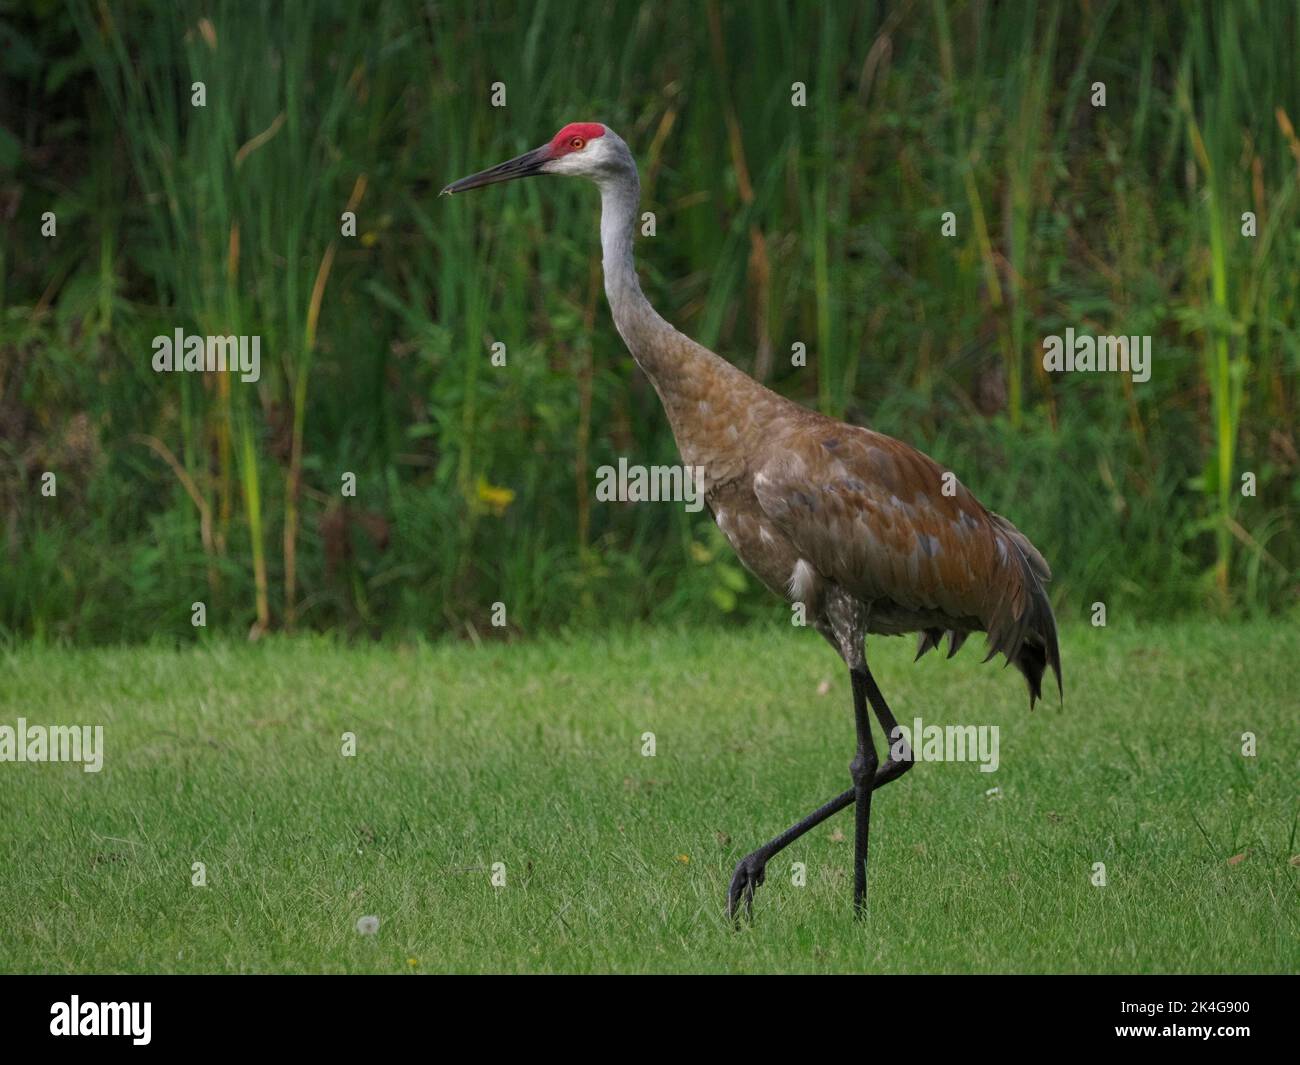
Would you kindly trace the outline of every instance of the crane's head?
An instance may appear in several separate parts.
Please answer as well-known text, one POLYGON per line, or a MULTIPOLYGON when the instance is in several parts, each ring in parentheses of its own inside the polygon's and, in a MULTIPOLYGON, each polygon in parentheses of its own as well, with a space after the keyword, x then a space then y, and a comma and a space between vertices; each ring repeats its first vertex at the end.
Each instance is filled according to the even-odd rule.
POLYGON ((635 165, 626 144, 609 128, 599 123, 570 123, 559 130, 548 143, 498 165, 455 181, 444 188, 440 195, 448 195, 492 184, 540 174, 556 174, 588 177, 598 183, 628 172, 635 174, 635 165))

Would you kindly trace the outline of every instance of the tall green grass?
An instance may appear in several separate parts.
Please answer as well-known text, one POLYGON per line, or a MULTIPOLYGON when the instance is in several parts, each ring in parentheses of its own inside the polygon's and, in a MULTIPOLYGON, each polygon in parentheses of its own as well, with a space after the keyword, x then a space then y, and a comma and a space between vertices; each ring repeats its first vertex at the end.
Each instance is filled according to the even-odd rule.
POLYGON ((1022 527, 1053 561, 1058 608, 1081 614, 1099 599, 1129 614, 1283 610, 1296 602, 1298 290, 1296 13, 1282 5, 956 4, 611 4, 592 10, 561 4, 102 4, 79 0, 62 10, 16 7, 1 69, 0 126, 21 151, 0 190, 10 204, 0 269, 0 486, 7 559, 0 576, 0 632, 97 641, 190 634, 189 603, 207 601, 210 625, 238 632, 297 627, 487 634, 492 603, 506 603, 511 631, 637 617, 774 614, 701 515, 594 502, 594 469, 607 462, 672 462, 675 449, 653 391, 632 364, 609 320, 600 286, 595 194, 581 183, 544 179, 443 202, 432 195, 446 180, 534 146, 570 119, 607 120, 636 150, 657 234, 638 243, 646 292, 673 323, 790 396, 921 445, 1022 527), (262 379, 257 386, 151 373, 150 337, 174 330, 262 335, 262 379), (1152 381, 1041 372, 1041 338, 1070 326, 1098 334, 1152 334, 1156 357, 1152 381), (49 209, 61 218, 57 241, 32 237, 49 209), (61 494, 40 498, 38 476, 54 467, 61 494), (1258 213, 1259 236, 1239 235, 1244 210, 1258 213), (489 365, 493 341, 507 345, 507 369, 489 365), (339 232, 349 205, 358 213, 357 237, 339 232), (190 106, 193 82, 206 84, 207 107, 190 106), (496 81, 506 83, 507 107, 488 103, 496 81), (807 345, 807 368, 790 364, 793 344, 807 345), (1107 84, 1106 107, 1090 103, 1095 81, 1107 84), (807 106, 791 106, 793 83, 807 86, 807 106), (357 474, 357 498, 339 492, 347 472, 357 474), (940 236, 945 211, 956 215, 956 237, 940 236), (1258 495, 1241 494, 1242 473, 1258 477, 1258 495))

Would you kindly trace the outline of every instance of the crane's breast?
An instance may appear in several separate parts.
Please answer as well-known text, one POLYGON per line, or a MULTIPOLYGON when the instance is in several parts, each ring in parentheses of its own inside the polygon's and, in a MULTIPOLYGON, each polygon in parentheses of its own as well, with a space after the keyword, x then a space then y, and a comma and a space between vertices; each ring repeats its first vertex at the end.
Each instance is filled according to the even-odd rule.
MULTIPOLYGON (((800 560, 796 547, 787 534, 763 510, 748 484, 740 479, 716 487, 707 493, 706 498, 716 523, 744 566, 770 590, 781 596, 791 596, 791 582, 800 560)), ((804 596, 795 596, 804 602, 804 596)))

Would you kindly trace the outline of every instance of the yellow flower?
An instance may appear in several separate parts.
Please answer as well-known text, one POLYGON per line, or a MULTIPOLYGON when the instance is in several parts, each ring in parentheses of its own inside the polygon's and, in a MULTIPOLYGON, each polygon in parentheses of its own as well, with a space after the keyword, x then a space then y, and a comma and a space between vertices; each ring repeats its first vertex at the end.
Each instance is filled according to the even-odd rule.
POLYGON ((690 860, 689 856, 685 854, 678 854, 675 858, 676 861, 682 864, 689 864, 690 860))
POLYGON ((512 489, 491 485, 481 474, 478 479, 476 491, 478 502, 483 505, 496 516, 502 516, 515 497, 515 493, 512 489))

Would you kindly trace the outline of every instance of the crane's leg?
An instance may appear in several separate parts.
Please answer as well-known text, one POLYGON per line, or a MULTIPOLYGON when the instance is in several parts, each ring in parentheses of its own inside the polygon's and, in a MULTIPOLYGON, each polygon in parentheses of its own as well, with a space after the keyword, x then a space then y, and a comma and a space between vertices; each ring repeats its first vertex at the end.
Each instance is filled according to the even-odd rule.
MULTIPOLYGON (((864 663, 850 671, 855 707, 855 722, 859 735, 859 749, 851 768, 854 786, 831 800, 760 848, 740 860, 733 875, 729 890, 727 911, 730 918, 738 919, 741 900, 751 916, 754 890, 764 882, 766 864, 773 856, 836 813, 855 803, 859 795, 859 777, 871 784, 865 790, 868 801, 872 791, 895 779, 913 766, 911 751, 905 748, 900 751, 901 758, 894 758, 894 740, 897 724, 874 679, 864 663), (874 710, 885 734, 889 755, 884 763, 878 765, 865 711, 864 698, 874 710), (866 756, 861 739, 865 728, 870 760, 866 756), (872 775, 868 778, 865 771, 868 760, 872 766, 872 775), (861 761, 862 773, 853 770, 861 761)), ((867 821, 869 817, 859 819, 861 830, 855 824, 855 906, 860 909, 860 899, 865 892, 867 821), (862 880, 862 893, 858 888, 859 874, 862 880)))
POLYGON ((854 909, 856 917, 865 912, 867 880, 868 844, 871 799, 875 776, 879 767, 878 758, 871 733, 867 696, 869 684, 874 684, 864 664, 861 671, 855 669, 850 673, 853 689, 855 721, 858 745, 856 755, 850 765, 850 772, 854 782, 855 798, 854 909))
POLYGON ((873 677, 864 665, 862 669, 863 680, 867 698, 875 713, 885 737, 888 756, 877 772, 873 788, 878 788, 902 775, 914 765, 913 751, 902 738, 895 718, 873 677))

